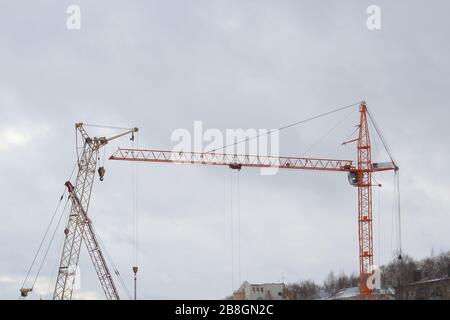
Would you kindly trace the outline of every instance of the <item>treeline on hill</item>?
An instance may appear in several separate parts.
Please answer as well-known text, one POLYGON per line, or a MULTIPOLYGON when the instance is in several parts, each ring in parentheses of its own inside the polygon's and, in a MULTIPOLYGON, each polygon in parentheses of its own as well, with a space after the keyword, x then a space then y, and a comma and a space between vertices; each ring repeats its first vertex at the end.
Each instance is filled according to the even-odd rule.
MULTIPOLYGON (((435 256, 433 250, 430 256, 420 260, 416 260, 405 254, 401 260, 395 259, 388 264, 380 267, 381 273, 381 283, 382 289, 395 288, 400 283, 403 285, 421 280, 428 280, 441 278, 450 276, 450 251, 441 253, 435 256)), ((331 296, 335 294, 340 290, 359 286, 359 276, 355 274, 348 275, 344 273, 336 275, 332 270, 322 284, 318 284, 311 280, 306 280, 295 283, 288 284, 287 288, 296 293, 297 299, 302 300, 307 300, 318 299, 325 296, 331 296)))

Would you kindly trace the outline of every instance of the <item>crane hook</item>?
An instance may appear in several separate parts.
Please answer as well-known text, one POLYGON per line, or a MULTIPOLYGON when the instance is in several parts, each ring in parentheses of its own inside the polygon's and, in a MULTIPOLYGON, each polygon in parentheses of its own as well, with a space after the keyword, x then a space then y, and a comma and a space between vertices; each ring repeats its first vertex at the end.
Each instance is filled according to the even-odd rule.
POLYGON ((98 172, 100 179, 100 181, 103 181, 104 179, 105 172, 105 168, 103 167, 99 167, 98 172))

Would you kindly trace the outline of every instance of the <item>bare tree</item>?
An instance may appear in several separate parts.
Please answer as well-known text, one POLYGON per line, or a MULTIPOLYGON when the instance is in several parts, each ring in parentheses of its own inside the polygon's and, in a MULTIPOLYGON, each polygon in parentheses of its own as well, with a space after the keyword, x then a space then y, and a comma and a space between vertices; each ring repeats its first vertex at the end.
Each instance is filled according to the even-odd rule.
POLYGON ((298 283, 294 284, 288 286, 288 289, 296 293, 296 298, 299 300, 312 300, 317 299, 320 297, 319 292, 320 292, 320 288, 314 281, 310 280, 305 280, 307 281, 302 281, 298 283))

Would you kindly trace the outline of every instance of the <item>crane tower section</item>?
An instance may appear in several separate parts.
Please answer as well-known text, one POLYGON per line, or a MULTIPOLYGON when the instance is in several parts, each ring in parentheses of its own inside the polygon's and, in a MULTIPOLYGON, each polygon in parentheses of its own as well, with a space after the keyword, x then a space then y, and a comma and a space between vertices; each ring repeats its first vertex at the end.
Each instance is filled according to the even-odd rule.
POLYGON ((358 204, 358 219, 359 241, 360 277, 360 298, 366 300, 371 300, 374 298, 373 269, 373 232, 372 223, 373 219, 372 214, 372 177, 373 167, 371 157, 371 147, 368 122, 367 117, 367 108, 364 101, 361 105, 358 144, 357 148, 358 152, 357 170, 358 204))

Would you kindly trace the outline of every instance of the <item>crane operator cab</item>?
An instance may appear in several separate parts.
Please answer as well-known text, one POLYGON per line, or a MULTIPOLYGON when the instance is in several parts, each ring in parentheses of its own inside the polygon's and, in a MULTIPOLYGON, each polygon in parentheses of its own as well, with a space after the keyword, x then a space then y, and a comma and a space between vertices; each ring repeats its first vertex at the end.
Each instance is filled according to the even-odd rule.
POLYGON ((350 184, 354 186, 358 186, 358 177, 357 172, 353 171, 349 171, 351 172, 348 172, 348 180, 350 184))

